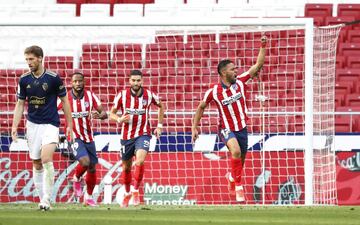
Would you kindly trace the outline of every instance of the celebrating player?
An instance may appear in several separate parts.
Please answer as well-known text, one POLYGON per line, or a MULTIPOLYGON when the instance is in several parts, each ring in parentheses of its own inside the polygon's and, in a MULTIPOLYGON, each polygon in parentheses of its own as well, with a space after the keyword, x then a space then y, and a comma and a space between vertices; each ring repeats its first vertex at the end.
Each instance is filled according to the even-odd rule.
POLYGON ((111 110, 110 115, 111 119, 121 124, 121 143, 122 147, 121 151, 122 157, 122 166, 123 170, 122 175, 123 184, 125 185, 125 192, 123 200, 121 204, 122 207, 127 207, 132 196, 134 205, 140 205, 139 189, 144 173, 144 162, 150 145, 151 133, 149 119, 149 113, 150 105, 154 104, 159 107, 158 116, 158 125, 154 132, 158 139, 161 135, 164 112, 163 106, 157 95, 142 87, 143 81, 143 76, 140 70, 132 70, 130 73, 130 88, 124 90, 117 94, 114 100, 114 105, 111 110), (136 157, 135 164, 135 179, 134 190, 130 191, 132 175, 131 177, 131 168, 133 155, 136 157), (116 114, 118 110, 121 110, 121 115, 120 117, 116 114))
MULTIPOLYGON (((87 195, 84 200, 85 205, 92 206, 96 206, 96 203, 92 196, 94 187, 95 187, 97 179, 96 172, 96 165, 98 162, 92 128, 92 119, 106 119, 107 115, 102 106, 100 101, 96 95, 90 91, 84 89, 85 82, 83 73, 77 72, 72 75, 72 89, 68 97, 70 103, 73 122, 73 132, 75 139, 74 143, 72 145, 72 149, 75 156, 79 163, 76 167, 74 176, 73 185, 76 197, 80 198, 82 194, 81 183, 82 177, 85 172, 87 172, 85 181, 87 189, 87 195)), ((61 108, 61 103, 59 102, 58 108, 61 108)))
POLYGON ((236 193, 236 200, 240 202, 246 201, 243 188, 241 184, 241 176, 247 150, 248 140, 248 135, 246 126, 247 110, 245 95, 245 83, 251 78, 255 77, 264 64, 267 39, 265 35, 261 39, 261 47, 258 55, 256 64, 254 65, 247 71, 238 76, 237 75, 238 70, 232 61, 228 60, 222 60, 218 65, 217 69, 220 76, 221 82, 215 85, 205 93, 204 99, 200 103, 194 116, 192 128, 192 139, 194 143, 198 136, 198 125, 205 109, 210 102, 214 101, 218 107, 220 118, 220 129, 219 136, 232 154, 231 163, 231 172, 227 173, 226 177, 229 183, 229 190, 236 193))
POLYGON ((40 201, 39 208, 46 211, 50 209, 50 203, 54 182, 54 177, 53 154, 56 148, 58 142, 59 130, 59 116, 57 110, 57 97, 60 97, 67 122, 66 132, 72 140, 72 126, 71 114, 69 102, 66 96, 66 90, 60 77, 55 73, 44 68, 42 64, 43 58, 43 50, 37 46, 30 46, 24 50, 25 59, 30 69, 30 71, 22 75, 19 81, 17 93, 17 101, 15 109, 11 133, 13 142, 17 140, 17 129, 22 115, 24 111, 25 99, 28 103, 28 111, 26 127, 27 129, 27 141, 30 152, 30 157, 33 163, 33 177, 34 183, 39 195, 40 201))

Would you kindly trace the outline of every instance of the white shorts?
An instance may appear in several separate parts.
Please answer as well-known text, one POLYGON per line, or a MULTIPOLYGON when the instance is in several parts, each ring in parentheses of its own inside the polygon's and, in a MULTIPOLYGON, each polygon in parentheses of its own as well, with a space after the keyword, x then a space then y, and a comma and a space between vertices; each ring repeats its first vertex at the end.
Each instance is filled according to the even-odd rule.
POLYGON ((59 142, 59 128, 53 125, 49 124, 36 124, 29 121, 27 121, 26 125, 27 131, 27 135, 26 133, 29 150, 30 156, 31 159, 36 160, 41 158, 41 152, 42 146, 53 143, 56 144, 59 142))

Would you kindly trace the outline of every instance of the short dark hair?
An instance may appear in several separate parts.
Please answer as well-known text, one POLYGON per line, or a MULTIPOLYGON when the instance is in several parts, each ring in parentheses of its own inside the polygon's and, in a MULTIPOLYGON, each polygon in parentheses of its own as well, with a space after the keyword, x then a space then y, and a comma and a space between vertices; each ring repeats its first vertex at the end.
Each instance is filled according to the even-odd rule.
POLYGON ((228 64, 233 63, 231 60, 227 59, 223 60, 221 60, 218 65, 217 68, 218 74, 221 75, 221 70, 227 66, 228 64))
POLYGON ((76 71, 78 72, 74 72, 72 75, 72 77, 76 75, 80 75, 82 78, 83 80, 84 78, 84 74, 82 72, 76 71))
POLYGON ((37 57, 43 57, 44 53, 43 55, 43 51, 41 47, 34 45, 33 46, 27 47, 24 52, 24 54, 32 54, 37 57))
POLYGON ((143 77, 143 75, 141 71, 139 70, 131 70, 130 72, 130 76, 137 75, 143 77))

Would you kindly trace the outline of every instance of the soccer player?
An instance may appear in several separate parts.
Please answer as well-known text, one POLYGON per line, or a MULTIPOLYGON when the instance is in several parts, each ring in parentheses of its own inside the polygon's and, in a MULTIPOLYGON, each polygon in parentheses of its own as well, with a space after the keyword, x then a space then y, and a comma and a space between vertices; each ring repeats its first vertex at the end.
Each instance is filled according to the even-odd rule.
POLYGON ((158 115, 158 125, 154 132, 158 139, 159 138, 163 127, 162 123, 164 114, 164 108, 158 96, 145 88, 142 87, 143 81, 143 74, 138 70, 132 70, 130 73, 130 77, 129 81, 131 87, 124 90, 117 94, 114 100, 114 104, 110 113, 110 118, 115 121, 121 124, 121 143, 122 147, 121 151, 122 157, 122 166, 123 170, 122 175, 122 180, 125 187, 125 192, 123 200, 121 204, 122 207, 127 207, 132 196, 134 205, 140 205, 139 189, 144 173, 144 162, 150 145, 151 133, 149 119, 149 112, 151 104, 155 104, 159 108, 158 115), (131 173, 132 159, 134 155, 136 157, 135 164, 135 171, 134 175, 135 179, 134 190, 130 190, 132 177, 131 173), (118 110, 121 110, 121 116, 117 115, 118 110))
POLYGON ((50 203, 54 182, 54 177, 53 154, 56 148, 58 142, 59 130, 59 116, 57 110, 57 97, 60 97, 67 122, 66 133, 72 138, 71 132, 72 128, 71 114, 69 102, 66 96, 66 90, 60 77, 55 73, 44 68, 42 64, 43 58, 43 50, 37 46, 30 46, 24 50, 25 59, 30 69, 30 71, 22 75, 19 81, 17 93, 17 102, 15 108, 11 133, 13 142, 17 140, 17 129, 22 115, 24 111, 25 99, 28 103, 27 116, 27 121, 26 125, 27 131, 27 140, 31 158, 33 163, 33 178, 35 187, 38 192, 40 200, 39 208, 46 211, 50 209, 50 203))
MULTIPOLYGON (((73 187, 76 197, 80 198, 82 194, 81 183, 82 177, 86 171, 86 180, 87 194, 84 199, 84 204, 90 206, 96 206, 96 203, 92 196, 94 187, 95 187, 97 181, 96 170, 96 165, 98 162, 92 128, 92 119, 99 119, 103 120, 107 118, 107 115, 103 108, 99 99, 95 94, 88 90, 84 90, 85 83, 83 73, 77 72, 72 75, 72 89, 68 96, 72 113, 73 125, 73 134, 75 138, 72 148, 74 154, 79 163, 76 167, 73 182, 73 187)), ((61 109, 61 101, 58 104, 58 109, 61 109)))
POLYGON ((218 108, 220 119, 220 127, 219 136, 231 153, 231 172, 227 173, 226 177, 229 183, 229 189, 231 192, 235 191, 237 201, 241 202, 245 201, 245 197, 243 188, 241 184, 241 176, 247 150, 248 140, 248 135, 246 126, 247 110, 245 95, 245 82, 256 76, 263 65, 265 60, 266 44, 267 42, 266 35, 261 38, 261 45, 256 64, 252 66, 249 70, 237 76, 238 70, 232 61, 226 59, 219 62, 217 69, 220 76, 220 83, 215 85, 206 92, 203 99, 200 103, 193 119, 192 132, 192 139, 194 143, 198 136, 198 125, 205 109, 210 102, 214 101, 218 108))

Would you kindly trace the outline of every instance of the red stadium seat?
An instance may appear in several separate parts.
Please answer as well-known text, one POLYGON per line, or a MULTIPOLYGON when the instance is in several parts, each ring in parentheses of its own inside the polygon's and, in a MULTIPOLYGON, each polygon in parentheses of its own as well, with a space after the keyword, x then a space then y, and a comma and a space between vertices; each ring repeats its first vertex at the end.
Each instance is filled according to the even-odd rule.
POLYGON ((347 36, 347 42, 356 43, 360 43, 360 32, 357 30, 349 30, 347 36))
POLYGON ((360 81, 360 69, 353 69, 350 68, 346 69, 337 69, 336 72, 336 76, 337 80, 346 80, 356 82, 360 81))
POLYGON ((346 57, 337 55, 336 58, 336 67, 337 69, 341 69, 344 68, 346 60, 346 57))
POLYGON ((141 54, 142 50, 142 45, 140 44, 115 44, 114 47, 114 53, 119 52, 127 52, 129 53, 140 52, 141 54))
POLYGON ((44 66, 52 70, 63 69, 72 69, 73 67, 73 57, 71 56, 45 56, 44 59, 44 66))
POLYGON ((336 94, 335 97, 335 106, 336 108, 339 107, 343 106, 344 102, 344 95, 340 94, 336 94))
POLYGON ((360 56, 360 43, 340 43, 339 46, 339 55, 344 56, 360 56))
MULTIPOLYGON (((350 22, 354 20, 354 17, 350 17, 352 16, 348 17, 326 17, 325 21, 325 25, 334 25, 343 23, 348 22, 350 22)), ((341 32, 344 37, 341 38, 341 41, 343 41, 346 36, 346 31, 352 29, 352 26, 350 25, 342 28, 342 32, 341 32)))
POLYGON ((341 116, 337 115, 336 117, 335 115, 335 131, 338 132, 351 132, 352 130, 352 120, 351 122, 350 116, 341 116))
POLYGON ((337 81, 335 84, 335 93, 340 95, 344 95, 352 93, 354 90, 354 83, 350 81, 337 81))
POLYGON ((356 20, 360 19, 360 4, 338 4, 337 13, 338 16, 353 16, 356 20))
POLYGON ((156 36, 155 39, 156 43, 170 43, 168 44, 173 43, 182 43, 183 41, 184 36, 180 35, 169 35, 167 36, 156 36))
POLYGON ((189 43, 194 42, 215 42, 215 39, 216 35, 214 34, 197 34, 195 35, 188 35, 188 41, 189 43))
POLYGON ((81 4, 83 4, 87 2, 87 0, 57 0, 58 5, 59 3, 62 4, 76 4, 76 16, 80 16, 80 8, 81 4))
POLYGON ((81 58, 80 56, 80 68, 85 69, 107 69, 109 66, 109 54, 107 53, 84 53, 83 53, 81 58))
POLYGON ((347 60, 347 67, 349 68, 353 68, 360 69, 360 58, 357 56, 349 56, 347 60))
POLYGON ((358 94, 347 94, 345 98, 345 106, 360 106, 360 94, 356 93, 358 94))
POLYGON ((332 4, 306 4, 305 7, 305 17, 316 17, 320 16, 323 17, 332 16, 333 6, 332 4))

